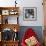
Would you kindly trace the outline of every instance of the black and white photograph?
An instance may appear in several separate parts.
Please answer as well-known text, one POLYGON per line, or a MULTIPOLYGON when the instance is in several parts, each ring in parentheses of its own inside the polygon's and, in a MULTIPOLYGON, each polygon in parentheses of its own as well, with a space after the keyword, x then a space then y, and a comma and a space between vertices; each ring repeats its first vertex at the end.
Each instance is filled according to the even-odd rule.
POLYGON ((37 8, 35 7, 25 7, 23 8, 24 20, 32 20, 33 21, 37 19, 37 8))

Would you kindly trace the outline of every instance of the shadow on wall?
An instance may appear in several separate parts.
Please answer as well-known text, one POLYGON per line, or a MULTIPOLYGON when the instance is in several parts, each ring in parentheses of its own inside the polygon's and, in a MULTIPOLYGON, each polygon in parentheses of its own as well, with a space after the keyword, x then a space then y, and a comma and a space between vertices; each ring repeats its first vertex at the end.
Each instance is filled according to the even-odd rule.
POLYGON ((43 35, 42 31, 43 33, 42 26, 21 26, 20 28, 19 35, 20 43, 22 39, 25 32, 28 28, 32 28, 37 34, 37 36, 40 42, 43 43, 43 35))

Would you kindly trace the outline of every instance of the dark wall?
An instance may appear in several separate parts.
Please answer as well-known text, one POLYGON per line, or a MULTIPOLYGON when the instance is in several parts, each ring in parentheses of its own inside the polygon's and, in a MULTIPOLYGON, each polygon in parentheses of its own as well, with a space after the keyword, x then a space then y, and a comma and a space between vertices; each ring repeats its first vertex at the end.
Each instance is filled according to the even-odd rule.
POLYGON ((42 26, 21 26, 20 29, 19 33, 19 37, 20 41, 21 41, 26 30, 26 29, 31 28, 37 33, 38 38, 40 42, 43 42, 43 33, 42 26))

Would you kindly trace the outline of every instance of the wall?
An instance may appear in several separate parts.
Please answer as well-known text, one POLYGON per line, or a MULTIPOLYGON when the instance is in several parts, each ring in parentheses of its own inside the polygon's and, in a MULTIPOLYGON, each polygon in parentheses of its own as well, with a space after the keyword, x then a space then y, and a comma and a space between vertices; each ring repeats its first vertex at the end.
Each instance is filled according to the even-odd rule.
POLYGON ((20 18, 21 22, 20 20, 20 25, 23 26, 43 26, 43 11, 42 0, 34 0, 36 1, 30 0, 26 0, 22 2, 21 5, 22 8, 20 18), (37 9, 37 21, 24 21, 23 18, 23 7, 36 7, 37 9))
POLYGON ((14 6, 14 1, 16 0, 0 0, 0 6, 3 7, 7 7, 14 6))
MULTIPOLYGON (((43 9, 42 2, 44 1, 40 0, 34 0, 36 1, 32 0, 20 0, 22 1, 17 0, 17 2, 18 4, 16 5, 20 7, 20 13, 19 22, 20 26, 43 26, 44 22, 43 24, 43 16, 44 18, 43 13, 43 9), (37 20, 35 21, 24 21, 23 18, 23 7, 36 7, 37 9, 37 20)), ((14 1, 16 0, 9 0, 10 1, 6 0, 0 0, 0 6, 2 7, 6 6, 5 7, 15 6, 15 5, 14 1)))
POLYGON ((32 28, 35 32, 36 33, 38 38, 41 43, 43 43, 43 37, 42 30, 42 26, 21 26, 20 28, 19 35, 20 43, 24 35, 25 31, 27 31, 28 28, 32 28))

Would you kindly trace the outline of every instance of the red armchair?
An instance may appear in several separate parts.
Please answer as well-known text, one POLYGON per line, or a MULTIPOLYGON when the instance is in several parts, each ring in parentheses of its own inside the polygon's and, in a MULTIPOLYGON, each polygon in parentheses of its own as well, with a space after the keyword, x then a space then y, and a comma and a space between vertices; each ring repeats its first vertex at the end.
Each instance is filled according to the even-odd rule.
MULTIPOLYGON (((24 34, 24 37, 22 38, 22 41, 21 44, 22 46, 27 46, 28 42, 27 43, 24 41, 27 39, 29 40, 29 38, 32 38, 32 35, 33 37, 36 38, 36 41, 37 41, 36 44, 34 46, 41 46, 40 42, 37 40, 36 36, 37 37, 36 33, 33 31, 33 29, 30 28, 26 30, 25 34, 24 34)), ((31 45, 28 45, 31 46, 31 45)), ((30 43, 30 44, 32 44, 30 43)))

